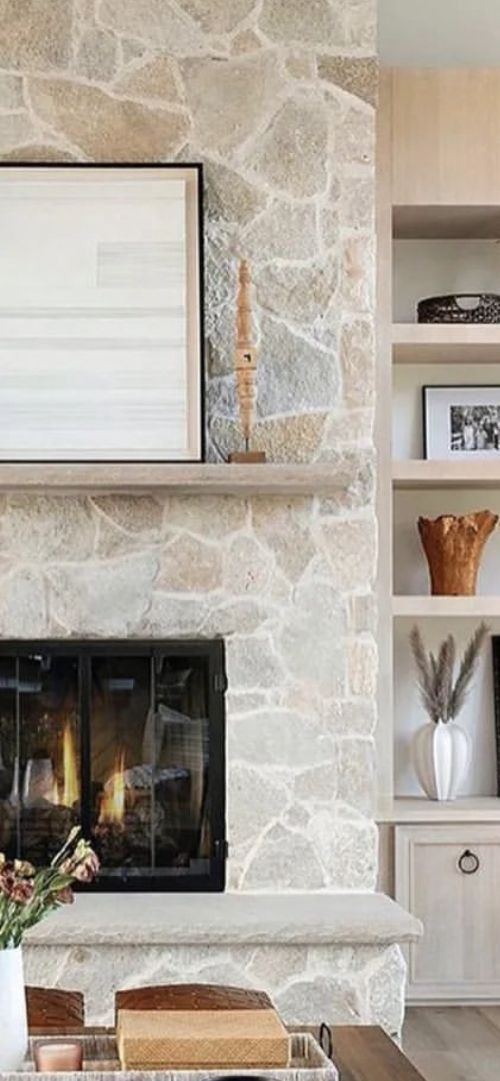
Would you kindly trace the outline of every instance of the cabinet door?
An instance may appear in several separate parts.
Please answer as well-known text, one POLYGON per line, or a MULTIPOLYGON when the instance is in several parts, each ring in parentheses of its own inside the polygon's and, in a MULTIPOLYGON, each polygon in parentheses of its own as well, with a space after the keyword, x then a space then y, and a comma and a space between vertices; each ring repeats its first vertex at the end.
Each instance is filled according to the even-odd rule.
POLYGON ((412 1001, 435 999, 466 1000, 500 998, 500 827, 494 825, 448 826, 428 826, 396 827, 396 899, 424 922, 424 935, 421 943, 411 945, 408 950, 408 998, 412 1001))

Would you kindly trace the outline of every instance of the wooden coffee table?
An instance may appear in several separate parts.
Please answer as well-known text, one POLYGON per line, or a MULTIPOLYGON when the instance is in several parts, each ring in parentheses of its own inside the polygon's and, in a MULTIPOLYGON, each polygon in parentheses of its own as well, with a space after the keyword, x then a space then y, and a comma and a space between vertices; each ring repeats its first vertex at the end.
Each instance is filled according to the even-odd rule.
POLYGON ((424 1081, 421 1075, 380 1027, 372 1026, 333 1026, 333 1058, 339 1070, 341 1081, 424 1081))

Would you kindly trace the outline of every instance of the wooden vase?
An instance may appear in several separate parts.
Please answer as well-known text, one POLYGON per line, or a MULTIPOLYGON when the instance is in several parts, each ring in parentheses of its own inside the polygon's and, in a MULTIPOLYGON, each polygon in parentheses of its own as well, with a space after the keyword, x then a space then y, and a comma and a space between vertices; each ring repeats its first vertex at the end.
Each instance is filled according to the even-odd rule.
POLYGON ((462 516, 444 515, 433 520, 420 517, 418 521, 418 531, 428 561, 431 583, 431 593, 435 595, 462 596, 475 594, 480 559, 485 543, 497 524, 498 516, 487 510, 462 516))

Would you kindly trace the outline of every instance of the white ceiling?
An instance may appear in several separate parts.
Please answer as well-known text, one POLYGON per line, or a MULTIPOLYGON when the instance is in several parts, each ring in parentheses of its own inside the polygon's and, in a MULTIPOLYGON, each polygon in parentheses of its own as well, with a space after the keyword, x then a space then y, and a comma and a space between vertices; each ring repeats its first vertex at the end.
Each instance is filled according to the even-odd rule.
POLYGON ((500 0, 378 0, 379 22, 379 51, 381 63, 386 66, 500 67, 500 0))

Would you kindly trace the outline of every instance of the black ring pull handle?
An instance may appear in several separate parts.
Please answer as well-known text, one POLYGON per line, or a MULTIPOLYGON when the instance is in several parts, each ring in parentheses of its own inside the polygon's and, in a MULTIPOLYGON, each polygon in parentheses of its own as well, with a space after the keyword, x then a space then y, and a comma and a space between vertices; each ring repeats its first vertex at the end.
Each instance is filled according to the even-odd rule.
POLYGON ((458 867, 461 872, 466 875, 473 875, 480 869, 480 862, 479 858, 475 853, 468 849, 466 849, 459 858, 458 863, 458 867))
POLYGON ((319 1041, 321 1048, 326 1056, 330 1059, 332 1058, 333 1050, 333 1045, 332 1034, 330 1026, 323 1022, 319 1028, 319 1041))

